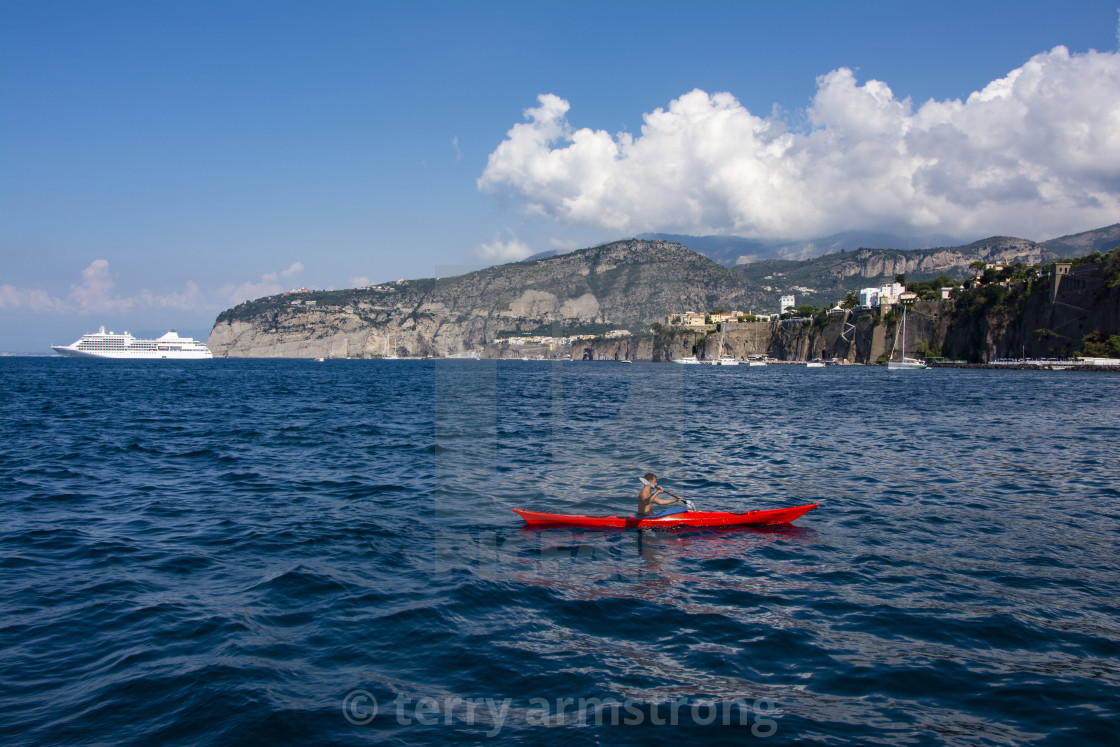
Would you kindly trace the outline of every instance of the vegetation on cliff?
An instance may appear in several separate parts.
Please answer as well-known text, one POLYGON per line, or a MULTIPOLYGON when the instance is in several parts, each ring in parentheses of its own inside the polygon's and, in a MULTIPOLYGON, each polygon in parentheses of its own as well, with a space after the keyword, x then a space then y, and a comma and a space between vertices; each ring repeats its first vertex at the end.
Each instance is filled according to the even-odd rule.
MULTIPOLYGON (((1053 300, 1044 264, 1057 255, 1040 245, 1022 239, 994 238, 965 247, 905 251, 864 249, 801 261, 769 261, 729 269, 677 244, 661 241, 622 241, 569 253, 492 267, 459 276, 402 281, 346 290, 298 292, 251 300, 219 314, 209 342, 216 355, 339 355, 349 357, 388 355, 448 355, 479 348, 501 336, 517 334, 596 334, 623 327, 642 339, 629 344, 655 359, 669 360, 683 349, 702 350, 708 340, 682 337, 670 326, 650 329, 685 311, 721 309, 776 312, 778 294, 795 294, 800 305, 793 311, 817 330, 812 338, 791 338, 774 349, 791 351, 812 348, 813 356, 841 350, 862 360, 874 347, 896 320, 875 315, 848 322, 847 315, 827 313, 842 298, 841 308, 850 311, 857 306, 856 288, 887 283, 905 274, 908 288, 931 305, 929 335, 910 330, 921 350, 974 359, 1024 352, 1068 355, 1084 347, 1097 351, 1117 333, 1115 315, 1098 319, 1097 308, 1115 308, 1115 293, 1120 293, 1120 255, 1096 250, 1071 261, 1072 270, 1053 300), (972 276, 974 265, 1001 265, 986 270, 972 289, 957 291, 952 301, 938 307, 941 288, 972 276)), ((1090 232, 1067 238, 1061 246, 1098 244, 1090 232)), ((754 352, 762 342, 754 330, 749 347, 754 352)), ((924 325, 918 314, 911 323, 924 325)))
POLYGON ((1088 255, 1045 266, 1017 264, 998 269, 985 270, 974 287, 954 293, 944 347, 947 355, 976 361, 1005 357, 1068 357, 1080 354, 1107 357, 1111 348, 1110 339, 1120 332, 1120 250, 1120 246, 1106 253, 1095 251, 1088 255), (1058 269, 1060 264, 1068 265, 1068 272, 1058 269))
POLYGON ((947 277, 954 285, 972 276, 971 265, 977 262, 984 264, 1040 263, 1057 259, 1059 255, 1044 246, 1024 239, 1009 237, 993 237, 964 246, 917 250, 874 249, 866 248, 799 261, 785 260, 767 260, 735 267, 747 282, 772 293, 775 299, 780 295, 795 294, 798 302, 829 307, 851 290, 888 284, 902 273, 914 283, 947 277))
MULTIPOLYGON (((765 295, 744 284, 738 274, 680 245, 666 242, 629 240, 555 256, 492 267, 454 277, 397 282, 357 289, 284 294, 247 302, 220 314, 210 338, 215 355, 245 355, 247 350, 266 350, 270 339, 313 339, 333 323, 344 338, 347 356, 374 355, 386 346, 403 347, 408 354, 445 355, 476 348, 502 335, 539 333, 558 334, 598 334, 617 327, 639 333, 648 330, 650 323, 687 310, 724 307, 738 308, 764 304, 765 295)), ((312 347, 298 347, 298 354, 312 354, 312 347)))

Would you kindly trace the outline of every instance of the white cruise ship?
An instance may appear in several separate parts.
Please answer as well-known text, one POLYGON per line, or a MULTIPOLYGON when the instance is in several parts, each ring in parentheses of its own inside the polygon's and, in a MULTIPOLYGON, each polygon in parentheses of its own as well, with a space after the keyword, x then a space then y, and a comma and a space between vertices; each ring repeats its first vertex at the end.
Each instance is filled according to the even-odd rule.
POLYGON ((127 332, 120 334, 107 332, 102 325, 97 333, 86 334, 69 346, 52 346, 53 350, 66 357, 126 359, 209 359, 213 357, 211 352, 205 344, 194 339, 181 337, 173 329, 155 340, 138 339, 127 332))

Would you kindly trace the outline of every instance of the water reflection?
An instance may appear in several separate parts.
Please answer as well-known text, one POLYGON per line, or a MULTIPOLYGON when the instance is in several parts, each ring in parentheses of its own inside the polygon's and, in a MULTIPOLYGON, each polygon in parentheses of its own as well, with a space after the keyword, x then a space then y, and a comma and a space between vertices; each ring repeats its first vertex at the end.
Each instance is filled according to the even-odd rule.
POLYGON ((499 575, 507 581, 543 587, 580 599, 617 597, 641 599, 660 604, 669 604, 702 613, 719 613, 722 606, 702 603, 698 599, 725 590, 774 591, 796 587, 801 569, 778 553, 766 552, 772 546, 814 544, 817 534, 814 530, 790 525, 781 527, 731 527, 711 529, 641 529, 628 531, 525 527, 507 537, 500 550, 499 575))

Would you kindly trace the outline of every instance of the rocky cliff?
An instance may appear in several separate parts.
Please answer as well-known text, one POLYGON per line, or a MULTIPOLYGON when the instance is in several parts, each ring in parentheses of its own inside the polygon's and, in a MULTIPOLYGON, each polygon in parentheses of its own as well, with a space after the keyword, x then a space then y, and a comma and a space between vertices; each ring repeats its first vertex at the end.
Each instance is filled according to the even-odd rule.
POLYGON ((1114 249, 1106 255, 1097 255, 1100 261, 1081 261, 1054 275, 1048 273, 1028 282, 988 285, 960 294, 955 300, 949 313, 941 347, 947 357, 983 362, 996 358, 1021 358, 1067 357, 1082 351, 1085 335, 1095 335, 1105 339, 1120 334, 1120 249, 1114 249))
MULTIPOLYGON (((723 356, 744 360, 752 356, 762 356, 781 361, 803 361, 817 359, 831 359, 863 364, 883 362, 901 342, 901 316, 899 312, 882 315, 875 309, 829 315, 825 320, 814 320, 756 323, 730 323, 702 331, 667 331, 626 340, 597 340, 581 346, 574 357, 588 357, 593 360, 628 360, 662 362, 693 355, 714 359, 723 356)), ((908 314, 906 322, 906 355, 914 358, 931 350, 939 350, 946 337, 947 314, 954 307, 951 301, 919 301, 908 314)))
POLYGON ((878 277, 891 278, 900 273, 908 276, 967 273, 970 263, 977 261, 988 263, 1011 264, 1017 263, 1036 264, 1056 258, 1053 253, 1028 240, 1006 237, 996 237, 962 247, 926 250, 915 252, 888 252, 877 250, 861 249, 847 254, 844 260, 837 263, 832 273, 837 278, 859 277, 873 278, 878 277))
MULTIPOLYGON (((595 359, 667 360, 692 354, 743 356, 761 353, 784 359, 839 358, 857 362, 876 362, 894 341, 896 319, 863 313, 826 316, 805 324, 727 325, 721 342, 707 331, 650 331, 650 325, 685 310, 775 311, 778 294, 795 293, 799 304, 832 305, 848 291, 906 274, 911 281, 943 274, 965 277, 972 262, 1037 265, 1056 256, 1055 251, 1023 239, 997 237, 963 247, 909 251, 863 249, 799 262, 761 262, 747 268, 728 269, 677 243, 631 239, 566 254, 494 267, 456 277, 403 281, 357 289, 286 294, 243 303, 220 314, 207 342, 216 357, 321 357, 444 356, 483 351, 498 337, 530 332, 558 336, 626 328, 634 338, 588 344, 595 359)), ((1086 333, 1117 334, 1116 251, 1081 263, 1052 291, 1049 280, 980 287, 949 303, 916 306, 907 329, 908 355, 917 349, 975 360, 1012 355, 1072 354, 1086 333)), ((1053 248, 1107 245, 1120 225, 1050 242, 1053 248)))
POLYGON ((827 255, 804 261, 768 260, 735 268, 748 283, 777 295, 794 294, 798 302, 819 305, 830 304, 850 290, 870 286, 877 286, 892 281, 896 275, 905 274, 910 281, 930 279, 944 274, 959 281, 973 275, 970 265, 975 262, 1009 265, 1019 263, 1030 265, 1048 262, 1058 258, 1056 252, 1032 241, 1011 237, 993 237, 964 246, 921 250, 864 249, 827 255))
MULTIPOLYGON (((948 300, 918 301, 906 313, 905 354, 909 357, 938 356, 980 363, 1000 358, 1058 358, 1081 354, 1114 358, 1120 329, 1120 247, 1106 254, 1083 258, 1060 268, 1051 265, 1040 272, 1031 269, 1028 281, 996 282, 957 292, 948 300), (1086 351, 1088 341, 1095 341, 1100 352, 1086 351)), ((901 343, 902 314, 897 308, 883 314, 878 310, 860 309, 799 321, 746 324, 729 323, 720 328, 693 332, 674 330, 624 342, 600 341, 587 345, 594 359, 670 360, 694 354, 714 358, 722 355, 739 358, 762 354, 778 360, 838 359, 854 363, 883 363, 901 343)))
POLYGON ((682 311, 753 307, 765 303, 767 295, 750 289, 736 273, 680 245, 667 242, 630 240, 547 258, 493 267, 456 277, 401 282, 365 288, 274 296, 245 303, 219 315, 208 342, 215 356, 252 357, 302 357, 447 356, 479 348, 502 334, 535 331, 562 334, 605 331, 613 327, 645 331, 651 323, 682 311))

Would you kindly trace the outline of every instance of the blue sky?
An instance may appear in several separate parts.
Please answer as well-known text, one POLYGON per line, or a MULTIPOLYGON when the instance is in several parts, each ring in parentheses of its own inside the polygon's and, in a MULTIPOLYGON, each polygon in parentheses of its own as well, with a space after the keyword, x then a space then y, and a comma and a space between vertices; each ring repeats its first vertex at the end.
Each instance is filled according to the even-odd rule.
POLYGON ((1120 145, 1116 133, 1119 91, 1116 2, 423 2, 56 2, 0 2, 0 351, 44 351, 99 326, 157 334, 171 327, 205 337, 217 313, 240 300, 291 287, 327 288, 445 274, 553 248, 577 248, 650 230, 802 238, 855 229, 940 232, 971 239, 1000 232, 1039 240, 1119 221, 1120 145))

